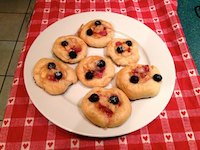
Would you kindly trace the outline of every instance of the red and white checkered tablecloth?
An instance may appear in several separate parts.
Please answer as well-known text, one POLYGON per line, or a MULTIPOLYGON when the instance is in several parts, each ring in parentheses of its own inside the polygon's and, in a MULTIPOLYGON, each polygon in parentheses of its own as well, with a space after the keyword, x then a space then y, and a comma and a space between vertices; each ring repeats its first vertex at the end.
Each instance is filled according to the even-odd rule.
POLYGON ((25 42, 19 59, 14 78, 13 84, 8 101, 4 117, 0 131, 0 150, 9 149, 83 149, 158 149, 200 149, 200 79, 192 57, 188 48, 181 24, 177 14, 177 0, 37 0, 25 42), (146 126, 132 133, 118 137, 110 138, 91 138, 78 135, 69 132, 62 129, 48 121, 35 107, 30 100, 25 88, 23 75, 24 61, 31 45, 38 35, 51 24, 64 17, 74 14, 88 11, 97 11, 114 12, 129 16, 140 21, 149 27, 158 34, 167 45, 175 62, 177 80, 176 78, 175 88, 169 103, 156 119, 146 126))

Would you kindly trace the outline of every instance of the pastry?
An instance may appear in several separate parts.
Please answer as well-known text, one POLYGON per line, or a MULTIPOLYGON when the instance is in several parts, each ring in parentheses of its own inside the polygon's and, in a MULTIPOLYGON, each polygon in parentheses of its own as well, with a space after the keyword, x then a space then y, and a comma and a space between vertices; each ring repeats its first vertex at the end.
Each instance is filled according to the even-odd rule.
POLYGON ((123 66, 128 65, 132 63, 137 63, 139 59, 138 46, 138 45, 134 40, 130 39, 126 39, 114 38, 116 39, 111 40, 108 44, 106 48, 106 55, 111 57, 111 58, 114 62, 116 65, 123 66))
POLYGON ((156 66, 151 65, 147 65, 135 64, 134 65, 130 65, 125 67, 118 72, 117 74, 116 81, 117 87, 118 87, 127 95, 130 100, 134 100, 143 98, 147 98, 156 96, 159 93, 161 84, 162 82, 162 77, 159 71, 156 66))
POLYGON ((112 62, 109 58, 105 58, 100 56, 89 56, 80 61, 76 68, 76 71, 78 78, 85 86, 90 87, 97 87, 95 86, 103 87, 107 85, 111 81, 115 74, 115 70, 114 66, 112 62))
POLYGON ((76 63, 83 59, 87 54, 87 45, 83 40, 76 36, 70 35, 66 36, 62 36, 56 39, 56 41, 54 42, 52 50, 55 55, 60 59, 65 62, 70 63, 76 63))
POLYGON ((78 32, 79 37, 85 41, 89 46, 94 47, 101 48, 106 46, 109 41, 113 38, 114 34, 114 30, 112 24, 104 20, 98 19, 94 19, 96 20, 92 20, 85 24, 81 26, 78 32))
POLYGON ((69 86, 77 81, 77 77, 75 71, 70 67, 66 64, 60 61, 54 59, 48 58, 41 58, 35 65, 33 71, 33 77, 37 85, 43 89, 48 93, 52 95, 56 95, 61 94, 65 92, 69 86))
POLYGON ((127 97, 121 90, 117 88, 106 89, 99 87, 95 87, 97 88, 94 88, 85 95, 81 102, 81 109, 84 115, 94 124, 98 126, 103 128, 107 128, 116 127, 121 125, 128 119, 131 114, 132 110, 131 102, 130 101, 127 97))

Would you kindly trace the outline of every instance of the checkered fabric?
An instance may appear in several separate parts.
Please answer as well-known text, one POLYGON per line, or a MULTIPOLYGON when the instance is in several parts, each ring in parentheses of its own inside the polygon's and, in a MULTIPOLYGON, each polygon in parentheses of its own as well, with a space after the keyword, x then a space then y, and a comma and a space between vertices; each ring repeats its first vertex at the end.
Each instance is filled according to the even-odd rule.
POLYGON ((6 109, 0 132, 0 150, 9 149, 20 149, 24 150, 29 149, 98 149, 167 149, 190 149, 194 150, 200 148, 200 83, 200 79, 192 57, 188 48, 181 24, 177 14, 177 0, 37 0, 30 24, 26 39, 18 62, 10 95, 6 109), (129 16, 140 21, 149 27, 159 35, 168 47, 175 63, 176 72, 177 80, 176 78, 175 88, 169 103, 156 119, 146 126, 138 130, 127 135, 111 138, 91 138, 78 135, 69 132, 62 129, 48 121, 35 107, 30 100, 25 88, 23 75, 24 61, 27 53, 31 45, 38 35, 51 24, 64 17, 74 14, 88 11, 101 11, 118 13, 129 16))

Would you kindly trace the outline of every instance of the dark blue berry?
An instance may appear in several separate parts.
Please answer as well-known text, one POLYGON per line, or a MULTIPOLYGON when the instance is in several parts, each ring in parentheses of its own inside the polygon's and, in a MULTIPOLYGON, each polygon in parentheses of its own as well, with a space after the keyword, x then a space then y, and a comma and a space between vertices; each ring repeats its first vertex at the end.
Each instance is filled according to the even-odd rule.
POLYGON ((90 102, 97 102, 99 100, 99 96, 95 93, 93 94, 88 98, 90 102))
POLYGON ((96 26, 101 25, 101 22, 98 20, 96 20, 95 23, 96 26))
POLYGON ((56 79, 59 80, 62 78, 62 72, 58 71, 56 73, 55 71, 55 75, 54 73, 56 79))
POLYGON ((132 77, 131 75, 130 82, 133 83, 138 83, 139 81, 139 77, 134 75, 132 77))
POLYGON ((116 50, 117 50, 118 53, 122 53, 124 50, 122 46, 118 46, 116 50))
POLYGON ((97 64, 97 66, 101 68, 104 67, 105 67, 105 61, 103 60, 99 60, 97 64))
POLYGON ((87 35, 89 36, 93 35, 93 33, 92 29, 88 29, 86 32, 87 35))
POLYGON ((62 41, 61 44, 63 46, 67 46, 68 44, 68 42, 66 41, 62 41))
POLYGON ((162 76, 159 74, 155 74, 153 77, 154 80, 158 82, 160 82, 162 80, 162 76))
POLYGON ((132 46, 132 42, 129 40, 127 42, 126 40, 126 44, 129 46, 132 46))
POLYGON ((69 53, 69 57, 72 59, 76 58, 77 57, 77 53, 74 51, 70 51, 69 53))
POLYGON ((119 98, 116 96, 112 96, 109 98, 109 102, 115 105, 119 103, 119 98))
POLYGON ((48 65, 48 69, 55 69, 56 68, 56 64, 52 62, 49 62, 48 65))
POLYGON ((89 80, 93 79, 94 75, 95 74, 91 71, 89 71, 85 74, 85 78, 88 80, 89 80))

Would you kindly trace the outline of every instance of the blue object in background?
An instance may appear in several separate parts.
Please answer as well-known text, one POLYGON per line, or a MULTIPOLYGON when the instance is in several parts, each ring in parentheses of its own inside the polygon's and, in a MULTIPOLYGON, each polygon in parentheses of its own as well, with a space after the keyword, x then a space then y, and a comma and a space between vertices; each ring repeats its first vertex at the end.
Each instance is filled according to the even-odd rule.
POLYGON ((183 29, 190 51, 191 54, 195 62, 198 72, 200 73, 200 34, 200 0, 178 0, 178 13, 183 29))

